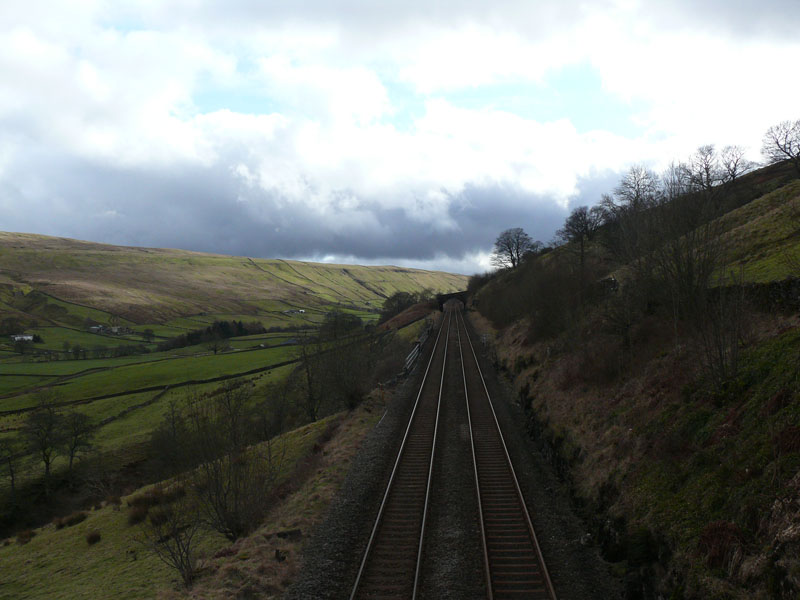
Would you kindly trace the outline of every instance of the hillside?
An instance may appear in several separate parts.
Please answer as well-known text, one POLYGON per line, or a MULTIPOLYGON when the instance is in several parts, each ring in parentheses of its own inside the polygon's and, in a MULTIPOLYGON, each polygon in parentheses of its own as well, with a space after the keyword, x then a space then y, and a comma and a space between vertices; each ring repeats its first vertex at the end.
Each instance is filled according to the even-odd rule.
POLYGON ((368 267, 243 258, 163 249, 119 247, 37 235, 0 233, 0 466, 0 536, 38 527, 73 510, 85 510, 99 501, 175 474, 157 445, 158 433, 176 410, 185 418, 191 406, 206 405, 236 389, 246 398, 250 438, 261 441, 358 405, 374 385, 399 373, 419 327, 396 332, 374 331, 384 300, 400 291, 413 294, 464 289, 465 276, 395 267, 368 267), (47 463, 34 451, 32 427, 43 413, 55 424, 46 437, 52 463, 47 463), (86 440, 68 451, 68 423, 74 423, 86 440), (315 377, 305 380, 298 367, 315 377))
MULTIPOLYGON (((496 360, 513 384, 527 419, 523 425, 571 486, 577 504, 583 508, 591 535, 626 583, 628 598, 796 598, 800 587, 800 372, 800 181, 774 178, 767 168, 749 175, 722 199, 729 203, 718 217, 651 246, 624 263, 609 237, 620 231, 607 226, 587 246, 582 270, 574 242, 527 261, 520 268, 474 283, 475 320, 494 342, 496 360), (704 267, 706 280, 691 279, 674 266, 704 267), (676 285, 688 281, 690 294, 676 285)), ((624 224, 650 237, 650 227, 670 209, 657 208, 624 224)))
POLYGON ((385 298, 398 291, 420 291, 424 289, 447 292, 464 288, 467 279, 460 275, 388 266, 332 265, 285 260, 236 257, 178 250, 114 246, 31 234, 0 233, 0 284, 6 291, 0 293, 0 312, 22 310, 11 301, 10 294, 35 290, 57 299, 119 316, 133 323, 162 323, 178 317, 203 313, 249 315, 283 311, 299 307, 317 308, 336 304, 379 308, 385 298))

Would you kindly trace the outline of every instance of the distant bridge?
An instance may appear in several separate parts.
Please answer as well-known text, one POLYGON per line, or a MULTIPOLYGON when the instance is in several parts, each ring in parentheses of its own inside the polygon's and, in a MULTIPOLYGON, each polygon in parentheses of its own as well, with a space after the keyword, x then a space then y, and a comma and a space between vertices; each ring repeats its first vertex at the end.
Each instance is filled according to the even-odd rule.
POLYGON ((467 299, 467 291, 461 291, 447 294, 437 294, 437 300, 439 307, 439 311, 443 310, 444 305, 448 300, 455 299, 460 300, 465 306, 467 299))

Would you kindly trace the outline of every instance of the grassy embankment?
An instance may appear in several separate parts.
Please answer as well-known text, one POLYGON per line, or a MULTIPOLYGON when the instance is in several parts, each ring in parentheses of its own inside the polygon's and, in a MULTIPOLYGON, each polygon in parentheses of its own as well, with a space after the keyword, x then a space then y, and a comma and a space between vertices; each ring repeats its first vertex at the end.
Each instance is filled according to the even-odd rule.
MULTIPOLYGON (((753 307, 745 315, 737 372, 721 386, 711 381, 695 332, 656 310, 633 321, 629 334, 632 347, 625 350, 618 336, 609 333, 608 308, 600 304, 563 334, 538 340, 528 318, 519 319, 498 330, 476 315, 482 329, 495 331, 498 362, 508 371, 530 416, 529 428, 555 455, 585 507, 596 538, 633 589, 646 590, 653 585, 674 598, 782 598, 800 588, 800 399, 800 321, 796 315, 768 313, 753 307)), ((719 225, 727 257, 717 276, 744 275, 744 281, 764 283, 798 275, 796 268, 800 258, 800 182, 795 181, 761 196, 720 218, 719 225)), ((490 313, 504 279, 498 278, 478 293, 479 308, 490 313)), ((602 259, 602 248, 591 248, 602 259)))
MULTIPOLYGON (((127 501, 153 487, 148 486, 123 497, 121 506, 106 502, 102 506, 86 512, 86 519, 76 525, 59 529, 53 524, 37 529, 29 542, 22 544, 10 538, 7 545, 0 546, 0 569, 3 584, 0 588, 0 598, 29 599, 41 598, 64 599, 89 599, 109 597, 124 599, 154 598, 159 590, 175 588, 178 576, 139 542, 142 537, 140 526, 129 524, 127 501), (101 535, 100 541, 92 545, 87 544, 86 535, 94 530, 101 535)), ((302 473, 304 464, 314 455, 313 448, 334 423, 353 421, 364 416, 353 414, 347 419, 342 415, 336 415, 285 434, 272 443, 285 452, 277 485, 286 485, 302 473)), ((205 533, 199 544, 201 555, 207 563, 206 572, 216 571, 214 554, 230 545, 223 537, 205 533)), ((250 557, 243 552, 233 552, 234 560, 242 569, 250 557)), ((287 527, 280 522, 281 514, 277 510, 266 526, 287 527)), ((297 513, 292 512, 292 519, 306 519, 308 515, 298 508, 297 513)), ((247 543, 247 539, 238 541, 239 547, 247 543)), ((313 502, 305 510, 313 510, 313 502)))

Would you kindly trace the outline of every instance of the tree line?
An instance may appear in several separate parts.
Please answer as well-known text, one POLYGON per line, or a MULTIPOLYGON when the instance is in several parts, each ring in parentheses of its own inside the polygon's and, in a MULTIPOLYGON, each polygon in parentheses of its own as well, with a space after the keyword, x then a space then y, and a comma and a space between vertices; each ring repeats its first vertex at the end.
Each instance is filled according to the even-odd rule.
POLYGON ((247 323, 235 321, 215 321, 208 327, 195 330, 174 337, 157 344, 157 351, 166 351, 205 343, 215 354, 225 347, 224 340, 234 337, 267 333, 267 331, 260 322, 255 321, 247 323))
MULTIPOLYGON (((549 246, 534 241, 520 228, 505 230, 496 239, 493 257, 495 265, 503 267, 501 272, 472 277, 470 289, 486 288, 479 300, 479 308, 501 326, 526 315, 531 323, 529 337, 533 340, 554 337, 571 330, 576 338, 588 319, 600 319, 604 330, 619 338, 621 355, 632 354, 637 326, 647 315, 664 314, 670 320, 677 340, 680 331, 692 331, 709 377, 720 387, 737 372, 739 344, 743 333, 745 301, 734 285, 741 277, 736 273, 722 273, 727 261, 719 216, 753 198, 753 192, 740 185, 741 177, 759 166, 747 160, 742 147, 703 145, 684 161, 673 162, 661 174, 639 165, 631 167, 610 194, 603 195, 597 205, 573 208, 549 246), (608 277, 611 271, 619 269, 621 281, 608 277), (502 273, 502 284, 490 285, 502 273), (556 254, 550 250, 562 246, 556 254)), ((763 154, 770 163, 787 161, 800 176, 800 120, 772 126, 764 136, 763 154)))
POLYGON ((67 462, 67 473, 71 484, 76 461, 92 449, 95 428, 87 415, 72 409, 65 410, 61 408, 60 396, 54 390, 45 390, 37 394, 37 403, 35 409, 28 414, 22 423, 18 434, 3 436, 0 440, 0 462, 9 481, 12 505, 16 502, 17 478, 22 459, 27 455, 32 455, 42 466, 43 472, 42 482, 45 496, 49 495, 53 486, 52 466, 57 457, 64 457, 67 462))
POLYGON ((414 305, 420 303, 430 301, 434 299, 434 292, 430 289, 426 288, 418 292, 397 292, 385 299, 381 310, 379 322, 383 323, 414 305))
POLYGON ((357 316, 341 311, 330 311, 315 336, 305 331, 298 342, 299 362, 285 380, 257 390, 250 382, 228 384, 209 394, 191 394, 183 403, 171 402, 161 423, 152 435, 149 454, 157 459, 158 479, 176 476, 179 482, 159 492, 156 508, 149 511, 138 507, 139 540, 167 564, 179 572, 186 586, 191 586, 196 576, 197 533, 206 530, 216 531, 233 542, 258 527, 269 508, 285 465, 286 449, 280 437, 281 433, 342 409, 352 410, 359 405, 376 382, 399 371, 407 348, 391 335, 372 335, 357 316))

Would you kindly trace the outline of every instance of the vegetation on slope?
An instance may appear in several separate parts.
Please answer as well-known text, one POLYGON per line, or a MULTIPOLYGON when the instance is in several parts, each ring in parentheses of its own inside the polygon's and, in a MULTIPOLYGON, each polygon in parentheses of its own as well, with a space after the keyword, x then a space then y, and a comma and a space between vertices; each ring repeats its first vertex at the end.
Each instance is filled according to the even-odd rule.
MULTIPOLYGON (((629 220, 607 223, 587 245, 583 270, 575 241, 524 261, 518 268, 475 281, 475 305, 492 323, 476 318, 487 331, 497 328, 497 362, 514 378, 520 401, 529 414, 528 427, 572 485, 605 555, 625 576, 629 598, 792 598, 800 591, 800 378, 800 330, 797 280, 777 281, 800 274, 799 185, 784 170, 756 170, 716 197, 717 211, 681 230, 659 229, 678 206, 655 206, 629 220), (684 294, 667 268, 678 263, 662 260, 665 247, 676 251, 670 257, 706 271, 684 294), (634 245, 619 244, 631 230, 641 234, 634 245)), ((714 201, 713 195, 695 191, 691 202, 714 201)))
MULTIPOLYGON (((175 250, 112 246, 30 234, 0 233, 0 284, 4 283, 13 294, 0 299, 7 303, 29 288, 70 304, 69 312, 82 322, 89 309, 94 320, 106 322, 97 312, 116 315, 135 323, 157 323, 181 316, 208 313, 247 315, 337 304, 379 308, 384 299, 399 291, 415 292, 427 288, 439 291, 457 291, 465 281, 464 276, 396 267, 366 267, 354 265, 316 264, 285 260, 253 259, 175 250)), ((49 305, 64 307, 57 301, 47 301, 49 305)))
POLYGON ((355 409, 376 379, 397 375, 412 340, 388 332, 372 335, 383 302, 400 294, 419 294, 426 289, 447 291, 461 287, 462 277, 405 269, 318 265, 281 261, 256 261, 178 252, 117 248, 37 236, 0 234, 4 284, 0 284, 0 433, 0 531, 12 533, 85 508, 105 496, 164 477, 154 437, 174 407, 187 407, 197 396, 213 398, 221 384, 253 390, 251 405, 270 436, 346 408, 355 409), (44 454, 33 453, 33 420, 52 412, 57 426, 44 454), (84 441, 76 451, 68 450, 63 424, 70 419, 86 422, 84 441), (148 297, 123 316, 129 292, 148 297), (9 334, 36 334, 33 341, 11 342, 9 334))
MULTIPOLYGON (((0 548, 3 581, 0 598, 39 598, 68 599, 112 597, 124 599, 153 598, 159 589, 176 587, 176 573, 146 549, 140 525, 129 523, 134 499, 160 486, 146 486, 118 500, 111 498, 86 511, 86 519, 72 527, 59 527, 54 523, 35 530, 29 541, 9 539, 0 548), (101 540, 92 544, 86 543, 89 532, 98 532, 101 540)), ((315 454, 315 446, 333 424, 342 421, 344 415, 337 415, 289 432, 274 442, 282 447, 285 453, 282 472, 277 485, 300 485, 307 461, 315 454)), ((214 555, 235 556, 241 562, 246 558, 242 553, 223 551, 231 545, 221 536, 208 534, 200 541, 199 556, 204 559, 206 572, 216 571, 214 555)), ((347 419, 356 420, 358 416, 352 415, 347 419)))

